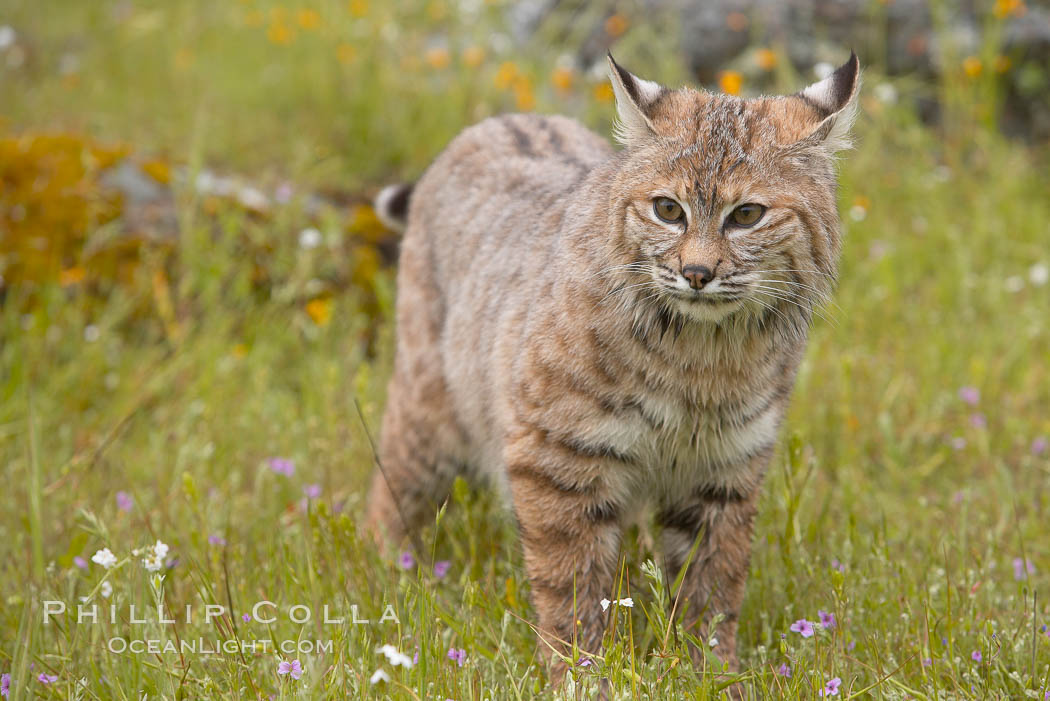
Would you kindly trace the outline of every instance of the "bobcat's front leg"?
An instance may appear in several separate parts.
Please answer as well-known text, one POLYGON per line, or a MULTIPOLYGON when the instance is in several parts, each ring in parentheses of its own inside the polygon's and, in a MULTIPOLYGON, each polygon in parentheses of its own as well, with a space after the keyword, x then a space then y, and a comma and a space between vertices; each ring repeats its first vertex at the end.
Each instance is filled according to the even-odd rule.
MULTIPOLYGON (((669 576, 674 578, 686 563, 689 553, 698 536, 703 537, 687 569, 678 603, 679 611, 685 610, 685 629, 706 643, 713 636, 719 641, 714 651, 732 673, 738 670, 736 639, 739 612, 743 601, 752 545, 752 533, 758 493, 758 480, 745 491, 703 486, 664 506, 656 517, 663 530, 663 542, 670 569, 669 576), (712 630, 710 624, 713 618, 720 613, 722 618, 717 630, 712 630)), ((695 648, 691 651, 695 663, 701 664, 703 651, 695 648)))
MULTIPOLYGON (((506 443, 505 458, 513 504, 523 545, 526 570, 532 589, 532 600, 538 614, 542 649, 568 655, 574 642, 583 651, 595 653, 600 650, 605 624, 605 615, 600 604, 601 599, 611 595, 621 536, 621 507, 603 479, 599 463, 603 460, 585 446, 570 439, 561 439, 546 431, 529 427, 521 429, 506 443)), ((552 677, 557 683, 567 668, 556 660, 552 677)))

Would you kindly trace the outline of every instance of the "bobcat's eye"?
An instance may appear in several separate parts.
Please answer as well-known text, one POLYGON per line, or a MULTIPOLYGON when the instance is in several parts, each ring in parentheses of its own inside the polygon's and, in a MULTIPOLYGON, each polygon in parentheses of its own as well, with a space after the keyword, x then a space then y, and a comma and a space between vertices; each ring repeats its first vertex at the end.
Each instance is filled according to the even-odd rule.
POLYGON ((684 218, 684 211, 681 205, 672 199, 664 197, 660 197, 654 200, 654 211, 657 217, 661 220, 668 223, 680 223, 684 218))
POLYGON ((736 207, 731 213, 729 217, 730 223, 738 227, 747 228, 753 226, 759 221, 766 210, 764 206, 752 203, 748 203, 736 207))

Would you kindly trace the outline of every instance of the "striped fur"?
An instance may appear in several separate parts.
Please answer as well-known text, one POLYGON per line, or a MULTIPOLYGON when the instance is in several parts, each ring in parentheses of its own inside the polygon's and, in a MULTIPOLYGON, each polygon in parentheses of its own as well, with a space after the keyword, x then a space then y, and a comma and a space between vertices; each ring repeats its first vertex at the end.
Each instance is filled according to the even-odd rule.
POLYGON ((642 506, 651 505, 663 530, 667 560, 679 567, 699 533, 704 538, 686 579, 687 623, 703 628, 716 612, 725 616, 716 651, 735 668, 735 629, 746 576, 757 493, 782 421, 815 308, 831 293, 840 246, 833 155, 842 144, 859 80, 855 56, 828 81, 795 96, 746 99, 685 89, 672 91, 636 78, 610 61, 625 149, 618 151, 574 121, 557 116, 511 115, 490 119, 466 130, 438 157, 412 190, 399 270, 398 343, 381 441, 382 473, 375 476, 367 515, 373 531, 397 542, 431 516, 457 473, 485 478, 505 494, 517 518, 540 629, 554 645, 575 639, 585 649, 597 649, 605 628, 599 600, 610 595, 624 521, 642 506), (752 229, 729 226, 727 216, 741 203, 761 203, 766 212, 752 229), (672 197, 686 213, 686 222, 671 226, 654 215, 654 198, 672 197), (708 266, 714 278, 695 291, 682 273, 686 266, 708 266))

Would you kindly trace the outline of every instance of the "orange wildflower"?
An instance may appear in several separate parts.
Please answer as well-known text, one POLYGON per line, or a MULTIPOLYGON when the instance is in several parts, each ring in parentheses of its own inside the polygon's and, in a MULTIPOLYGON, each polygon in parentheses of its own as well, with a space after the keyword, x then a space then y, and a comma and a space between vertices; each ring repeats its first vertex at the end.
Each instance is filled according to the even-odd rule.
POLYGON ((719 87, 725 93, 731 95, 739 95, 743 84, 743 77, 739 72, 728 70, 722 72, 719 76, 719 87))

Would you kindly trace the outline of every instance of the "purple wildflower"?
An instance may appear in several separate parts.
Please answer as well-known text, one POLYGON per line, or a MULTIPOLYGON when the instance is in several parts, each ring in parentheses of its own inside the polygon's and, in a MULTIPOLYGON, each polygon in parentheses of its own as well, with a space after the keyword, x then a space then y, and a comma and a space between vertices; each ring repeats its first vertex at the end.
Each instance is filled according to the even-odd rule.
POLYGON ((975 412, 970 415, 969 422, 972 427, 979 429, 983 429, 987 427, 987 420, 985 415, 980 412, 975 412))
POLYGON ((399 558, 398 563, 401 568, 407 570, 413 568, 415 565, 415 560, 413 554, 409 551, 404 551, 399 558))
POLYGON ((983 660, 983 656, 980 650, 974 650, 971 655, 971 657, 974 661, 979 663, 983 660))
POLYGON ((783 677, 788 678, 792 678, 792 667, 785 662, 780 665, 776 670, 776 674, 783 677))
POLYGON ((250 613, 243 613, 241 619, 242 617, 242 621, 246 622, 250 622, 252 619, 252 617, 250 613))
POLYGON ((814 633, 814 629, 812 623, 803 618, 796 621, 790 626, 790 631, 798 633, 805 638, 812 637, 814 633))
POLYGON ((274 194, 274 200, 280 204, 286 204, 291 200, 294 193, 292 185, 287 182, 282 182, 276 187, 274 194))
POLYGON ((458 666, 462 667, 466 659, 466 652, 464 648, 457 649, 453 647, 448 650, 447 657, 450 659, 456 661, 458 666))
POLYGON ((208 542, 212 545, 223 546, 227 546, 227 540, 220 535, 216 534, 211 534, 208 538, 208 542))
POLYGON ((593 663, 592 659, 588 657, 582 657, 578 662, 578 667, 590 667, 593 663))
POLYGON ((300 679, 303 673, 301 663, 296 659, 291 662, 283 661, 279 663, 277 674, 281 675, 289 675, 292 679, 296 680, 300 679))
POLYGON ((835 614, 821 610, 817 612, 820 620, 820 625, 824 628, 828 630, 832 629, 836 627, 836 619, 835 614))
POLYGON ((134 501, 131 495, 130 495, 125 491, 121 490, 116 493, 115 497, 118 509, 124 512, 130 512, 134 505, 134 501))
POLYGON ((958 396, 962 401, 971 406, 976 406, 980 400, 980 392, 975 386, 963 386, 958 391, 958 396))
POLYGON ((960 451, 966 448, 967 442, 965 438, 960 436, 956 436, 951 439, 950 444, 953 449, 957 451, 960 451))
POLYGON ((1050 446, 1050 441, 1046 437, 1040 436, 1033 439, 1030 448, 1031 455, 1039 456, 1045 454, 1050 446))
POLYGON ((417 665, 419 660, 419 652, 417 649, 414 653, 412 660, 413 665, 417 665))
POLYGON ((295 471, 295 464, 293 460, 280 457, 274 457, 269 459, 269 465, 271 470, 276 473, 291 477, 295 471))
POLYGON ((74 564, 79 569, 85 570, 89 567, 87 560, 81 556, 76 556, 72 559, 74 564))
POLYGON ((831 565, 832 569, 844 573, 846 569, 845 564, 841 562, 836 558, 832 558, 831 565))
POLYGON ((451 562, 448 560, 440 560, 435 562, 433 573, 436 578, 441 579, 446 576, 451 566, 451 562))
POLYGON ((1020 581, 1026 578, 1027 575, 1034 575, 1036 571, 1032 562, 1027 558, 1014 558, 1013 561, 1014 576, 1016 580, 1020 581))
POLYGON ((59 677, 56 675, 49 675, 45 672, 42 672, 37 678, 41 683, 46 685, 51 684, 57 681, 59 677))
POLYGON ((851 652, 855 649, 856 645, 856 640, 851 640, 847 645, 847 651, 851 652))
POLYGON ((3 673, 0 677, 0 696, 5 697, 9 697, 10 691, 11 682, 11 678, 9 673, 3 673))
POLYGON ((316 499, 320 497, 321 493, 321 486, 318 484, 309 484, 304 487, 303 491, 306 497, 312 499, 316 499))
POLYGON ((842 683, 840 677, 835 677, 828 681, 820 692, 820 697, 835 696, 839 694, 839 689, 842 683))
POLYGON ((933 663, 932 658, 924 658, 921 662, 922 666, 926 667, 930 667, 933 663))

